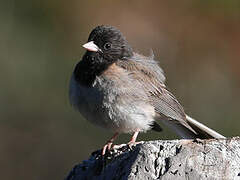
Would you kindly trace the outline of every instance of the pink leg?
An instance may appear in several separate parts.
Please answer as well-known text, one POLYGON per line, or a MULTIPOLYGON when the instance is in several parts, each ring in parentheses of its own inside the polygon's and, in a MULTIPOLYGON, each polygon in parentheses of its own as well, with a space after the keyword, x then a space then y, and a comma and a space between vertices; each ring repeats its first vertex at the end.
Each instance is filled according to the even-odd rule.
POLYGON ((131 146, 135 146, 134 145, 142 143, 143 142, 136 142, 137 137, 139 133, 139 131, 138 131, 134 132, 134 133, 130 141, 126 144, 114 145, 113 148, 115 149, 119 149, 127 145, 131 148, 133 147, 131 146))
POLYGON ((136 143, 136 140, 139 133, 139 131, 138 131, 134 132, 134 133, 131 139, 128 143, 128 145, 132 145, 132 144, 136 143))
POLYGON ((106 153, 106 149, 110 150, 112 146, 113 142, 117 137, 119 134, 120 133, 115 133, 111 139, 105 144, 102 151, 102 155, 104 155, 106 153))

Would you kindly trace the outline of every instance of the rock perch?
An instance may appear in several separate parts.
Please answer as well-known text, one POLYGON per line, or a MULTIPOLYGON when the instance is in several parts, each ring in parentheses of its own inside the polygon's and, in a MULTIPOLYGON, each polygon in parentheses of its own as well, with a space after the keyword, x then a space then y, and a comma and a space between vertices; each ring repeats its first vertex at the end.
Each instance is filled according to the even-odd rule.
POLYGON ((97 151, 92 154, 89 159, 84 161, 73 168, 65 180, 102 180, 106 179, 113 180, 153 179, 172 180, 170 179, 179 180, 184 179, 193 180, 204 179, 208 180, 231 179, 235 180, 240 179, 240 140, 239 136, 234 138, 227 139, 193 140, 161 140, 145 142, 134 147, 130 148, 126 146, 110 152, 103 157, 100 155, 102 151, 97 151))

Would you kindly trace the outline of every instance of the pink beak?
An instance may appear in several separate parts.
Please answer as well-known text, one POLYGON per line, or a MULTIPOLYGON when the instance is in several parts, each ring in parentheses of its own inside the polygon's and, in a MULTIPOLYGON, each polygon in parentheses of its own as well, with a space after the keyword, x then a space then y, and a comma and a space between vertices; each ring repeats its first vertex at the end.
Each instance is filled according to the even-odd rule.
POLYGON ((89 41, 91 42, 88 42, 82 46, 89 51, 91 51, 96 52, 100 50, 98 46, 96 44, 95 45, 93 41, 89 41))

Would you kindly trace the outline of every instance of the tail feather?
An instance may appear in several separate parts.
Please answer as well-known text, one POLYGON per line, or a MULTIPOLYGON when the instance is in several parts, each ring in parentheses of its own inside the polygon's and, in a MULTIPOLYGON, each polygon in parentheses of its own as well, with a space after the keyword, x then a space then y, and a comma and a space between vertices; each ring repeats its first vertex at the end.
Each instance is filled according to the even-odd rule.
POLYGON ((191 116, 186 115, 186 120, 185 118, 186 124, 181 123, 180 121, 174 120, 173 119, 171 120, 164 118, 160 118, 161 122, 163 123, 171 129, 182 138, 187 139, 197 139, 195 138, 204 139, 213 139, 211 138, 219 139, 223 139, 227 137, 225 137, 215 131, 211 129, 199 122, 190 117, 191 116))
POLYGON ((227 138, 223 136, 215 131, 211 129, 199 122, 187 115, 186 114, 186 118, 187 122, 197 134, 197 138, 203 139, 216 138, 216 139, 227 138))

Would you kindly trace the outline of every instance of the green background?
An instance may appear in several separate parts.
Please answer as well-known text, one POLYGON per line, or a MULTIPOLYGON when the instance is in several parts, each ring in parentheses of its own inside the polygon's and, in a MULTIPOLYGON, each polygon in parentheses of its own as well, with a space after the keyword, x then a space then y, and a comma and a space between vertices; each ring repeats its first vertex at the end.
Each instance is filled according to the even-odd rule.
MULTIPOLYGON (((112 134, 106 130, 94 126, 83 119, 78 112, 74 111, 68 102, 68 88, 69 80, 75 64, 80 60, 84 52, 81 45, 87 41, 88 35, 95 26, 103 24, 114 25, 122 31, 135 50, 147 56, 152 48, 167 76, 167 84, 170 90, 179 100, 188 114, 226 136, 230 137, 239 135, 240 117, 239 107, 240 73, 240 45, 240 1, 227 0, 162 1, 147 0, 143 1, 131 0, 103 0, 99 1, 95 0, 82 1, 76 0, 63 1, 59 0, 25 0, 19 1, 11 0, 0 3, 0 162, 1 179, 7 180, 14 179, 22 180, 31 179, 37 180, 48 179, 63 179, 74 165, 89 157, 90 153, 100 148, 112 134)), ((172 139, 177 137, 165 128, 163 133, 148 132, 140 135, 139 140, 172 139)), ((122 135, 116 143, 125 143, 130 139, 130 135, 122 135)))

